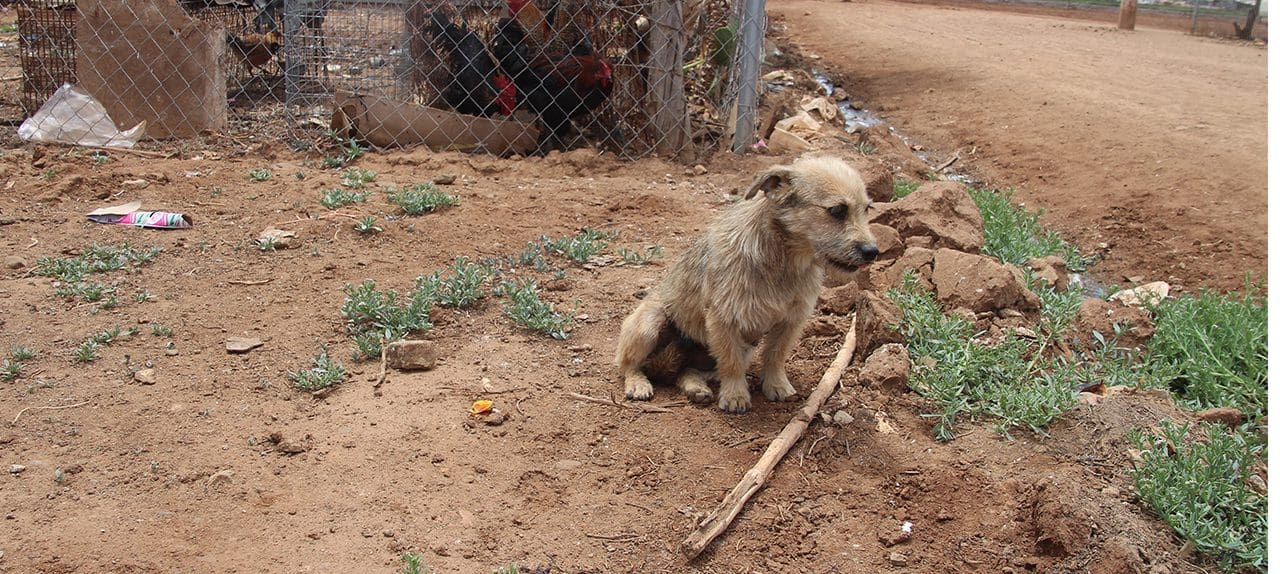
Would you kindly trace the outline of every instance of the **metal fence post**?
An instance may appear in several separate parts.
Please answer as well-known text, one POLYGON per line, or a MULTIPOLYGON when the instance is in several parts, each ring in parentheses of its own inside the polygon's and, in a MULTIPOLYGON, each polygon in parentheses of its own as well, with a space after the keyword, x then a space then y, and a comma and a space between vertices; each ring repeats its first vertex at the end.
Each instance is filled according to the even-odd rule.
POLYGON ((1198 10, 1200 6, 1200 0, 1194 0, 1193 5, 1193 9, 1191 17, 1190 34, 1194 36, 1196 32, 1196 27, 1198 15, 1198 10))
POLYGON ((742 40, 740 44, 742 65, 739 77, 737 114, 734 132, 733 150, 737 153, 744 153, 753 142, 757 103, 764 29, 764 16, 765 0, 746 0, 742 18, 742 40))

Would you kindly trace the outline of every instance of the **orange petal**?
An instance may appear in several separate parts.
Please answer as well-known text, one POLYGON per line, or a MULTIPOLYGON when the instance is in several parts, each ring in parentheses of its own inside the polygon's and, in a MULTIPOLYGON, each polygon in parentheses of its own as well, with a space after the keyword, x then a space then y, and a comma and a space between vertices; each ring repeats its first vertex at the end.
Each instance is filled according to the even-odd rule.
POLYGON ((475 400, 471 406, 470 410, 471 414, 476 415, 486 413, 492 410, 493 402, 489 400, 475 400))

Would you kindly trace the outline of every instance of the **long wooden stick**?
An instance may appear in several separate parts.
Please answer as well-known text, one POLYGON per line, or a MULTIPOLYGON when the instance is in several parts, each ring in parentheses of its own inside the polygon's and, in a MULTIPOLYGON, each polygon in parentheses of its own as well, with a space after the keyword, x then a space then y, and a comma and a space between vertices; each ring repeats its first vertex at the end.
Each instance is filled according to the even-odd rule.
POLYGON ((803 408, 797 413, 772 442, 760 459, 726 495, 720 505, 682 542, 682 551, 690 562, 701 554, 709 544, 725 531, 740 512, 752 495, 762 487, 771 475, 773 470, 802 435, 817 412, 834 391, 845 369, 851 360, 856 340, 856 313, 842 347, 819 383, 809 396, 803 408))

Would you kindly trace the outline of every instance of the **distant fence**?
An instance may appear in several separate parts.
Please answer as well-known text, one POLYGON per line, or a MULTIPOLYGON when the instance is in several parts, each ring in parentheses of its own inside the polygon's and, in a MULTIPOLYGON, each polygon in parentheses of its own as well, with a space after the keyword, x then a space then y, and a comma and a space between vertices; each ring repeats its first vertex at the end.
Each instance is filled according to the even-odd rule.
MULTIPOLYGON (((1234 24, 1243 28, 1251 4, 1235 2, 1228 8, 1224 0, 1202 0, 1197 8, 1193 2, 1179 3, 1162 1, 1155 3, 1140 2, 1138 10, 1138 26, 1184 31, 1200 36, 1235 38, 1234 24)), ((960 6, 981 6, 1014 12, 1048 14, 1113 23, 1118 20, 1119 0, 898 0, 903 2, 960 6)), ((1264 14, 1254 24, 1253 39, 1266 41, 1268 37, 1268 20, 1264 14)))
MULTIPOLYGON (((761 0, 755 16, 745 18, 741 3, 731 0, 22 0, 17 3, 23 113, 33 115, 63 84, 75 84, 96 98, 121 129, 145 120, 148 139, 183 138, 210 131, 244 131, 295 137, 332 130, 380 145, 428 144, 439 148, 522 154, 591 144, 629 158, 648 155, 689 156, 729 146, 737 123, 753 127, 756 77, 740 77, 747 35, 763 29, 761 0)), ((751 54, 759 61, 759 41, 751 54)))

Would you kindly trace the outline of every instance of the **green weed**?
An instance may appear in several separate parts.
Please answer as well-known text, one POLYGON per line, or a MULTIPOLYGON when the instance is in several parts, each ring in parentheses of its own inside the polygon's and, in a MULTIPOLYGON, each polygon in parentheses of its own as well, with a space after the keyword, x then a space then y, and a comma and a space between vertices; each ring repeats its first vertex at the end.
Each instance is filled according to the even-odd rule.
POLYGON ((383 231, 383 228, 377 225, 377 221, 375 217, 371 216, 365 216, 356 222, 353 226, 355 231, 363 235, 375 234, 383 231))
POLYGON ((399 192, 388 192, 388 200, 399 207, 406 215, 419 215, 459 204, 457 197, 438 191, 432 183, 420 183, 407 188, 402 188, 399 192))
POLYGON ((442 278, 438 272, 424 280, 432 283, 436 294, 436 303, 446 307, 464 308, 468 307, 485 296, 483 284, 497 273, 492 267, 472 263, 465 257, 457 257, 454 262, 451 275, 442 278))
POLYGON ((99 150, 95 150, 90 153, 89 156, 91 158, 95 165, 102 165, 107 163, 110 159, 108 155, 104 152, 99 150))
POLYGON ((345 376, 345 370, 342 364, 331 359, 326 348, 322 347, 321 352, 312 359, 312 366, 307 369, 289 372, 288 376, 296 389, 309 392, 320 390, 341 382, 345 376))
POLYGON ((662 256, 662 247, 654 245, 646 249, 644 253, 638 253, 626 248, 620 248, 618 252, 624 264, 629 265, 645 265, 662 256))
POLYGON ((320 203, 325 207, 332 210, 337 208, 356 203, 361 203, 366 201, 370 194, 368 191, 351 191, 339 188, 331 188, 323 191, 320 203))
POLYGON ((249 178, 254 182, 264 182, 271 178, 272 173, 269 169, 263 168, 262 168, 249 171, 249 178))
POLYGON ((353 167, 349 167, 341 174, 341 186, 354 189, 363 189, 366 185, 375 181, 378 174, 371 170, 353 167))
POLYGON ((519 281, 503 280, 496 291, 508 298, 509 302, 503 308, 504 314, 518 324, 532 330, 543 333, 554 339, 564 340, 569 337, 567 329, 572 323, 574 311, 568 314, 561 314, 554 311, 553 305, 542 300, 539 296, 536 283, 531 280, 519 281))
POLYGON ((171 328, 162 324, 151 324, 150 329, 152 335, 154 336, 167 338, 172 336, 173 332, 171 328))
POLYGON ((1154 309, 1156 330, 1147 347, 1152 368, 1164 374, 1164 384, 1189 407, 1197 409, 1225 406, 1237 408, 1252 418, 1265 415, 1267 403, 1268 328, 1266 298, 1251 284, 1241 296, 1230 296, 1204 290, 1197 296, 1187 296, 1166 300, 1154 309))
POLYGON ((1140 459, 1132 474, 1137 495, 1180 536, 1194 544, 1198 550, 1216 559, 1223 571, 1267 571, 1267 502, 1264 484, 1261 493, 1253 487, 1255 466, 1266 461, 1265 440, 1244 427, 1237 433, 1218 425, 1208 425, 1204 439, 1197 440, 1191 436, 1191 426, 1178 425, 1166 419, 1155 432, 1131 430, 1127 438, 1140 450, 1140 459))
POLYGON ((99 283, 87 281, 90 275, 128 269, 134 269, 152 260, 161 250, 157 247, 139 249, 126 243, 119 245, 92 245, 84 250, 79 256, 64 258, 42 257, 36 261, 35 274, 56 279, 55 293, 60 297, 78 298, 86 302, 98 302, 116 291, 99 283))
POLYGON ((1073 271, 1083 271, 1089 263, 1074 246, 1070 245, 1055 232, 1043 228, 1039 222, 1043 209, 1032 213, 1012 202, 1012 190, 1003 193, 991 190, 979 190, 970 189, 969 193, 977 205, 983 218, 984 236, 983 253, 997 258, 1002 262, 1023 265, 1028 259, 1057 255, 1061 256, 1066 260, 1068 268, 1073 271))
POLYGON ((578 263, 583 263, 596 256, 608 248, 608 242, 617 237, 617 232, 603 232, 590 228, 584 228, 578 234, 544 242, 544 249, 549 252, 557 254, 578 263))
POLYGON ((896 201, 905 198, 919 188, 920 183, 902 179, 895 179, 892 190, 892 200, 896 201))
POLYGON ((432 327, 429 315, 430 308, 435 302, 440 285, 425 277, 419 277, 412 292, 404 303, 400 303, 400 296, 393 290, 379 291, 373 281, 367 280, 358 285, 345 284, 343 291, 346 296, 340 312, 346 323, 347 331, 357 345, 358 352, 365 358, 380 357, 382 344, 402 339, 411 333, 429 331, 432 327))
POLYGON ((422 554, 414 553, 406 553, 401 556, 403 567, 400 574, 426 574, 427 572, 423 564, 425 559, 422 554))

